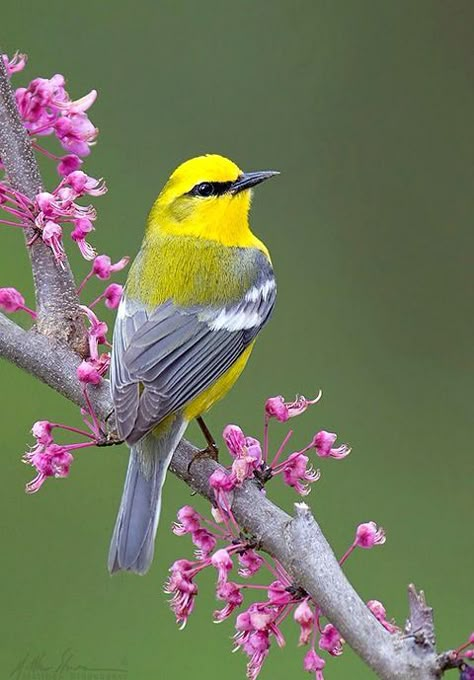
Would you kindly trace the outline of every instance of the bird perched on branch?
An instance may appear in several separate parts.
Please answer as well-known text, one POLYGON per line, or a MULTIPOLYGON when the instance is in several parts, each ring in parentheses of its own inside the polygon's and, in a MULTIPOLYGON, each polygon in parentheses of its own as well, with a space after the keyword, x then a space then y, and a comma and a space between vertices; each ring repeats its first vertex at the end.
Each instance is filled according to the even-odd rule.
POLYGON ((205 155, 186 161, 174 171, 158 197, 150 213, 142 246, 131 268, 116 319, 113 342, 111 383, 119 433, 131 449, 124 489, 109 552, 108 571, 127 570, 142 574, 148 570, 153 557, 155 536, 159 519, 162 488, 171 458, 190 421, 197 417, 211 447, 208 431, 200 417, 233 386, 246 364, 257 336, 271 314, 277 292, 268 249, 250 230, 248 217, 253 187, 278 173, 273 171, 243 172, 233 162, 219 155, 205 155))

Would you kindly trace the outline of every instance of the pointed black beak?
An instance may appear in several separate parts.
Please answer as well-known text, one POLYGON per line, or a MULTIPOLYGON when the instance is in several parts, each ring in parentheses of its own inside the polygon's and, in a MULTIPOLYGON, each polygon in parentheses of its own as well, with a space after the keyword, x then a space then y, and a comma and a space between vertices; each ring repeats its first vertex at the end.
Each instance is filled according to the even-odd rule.
POLYGON ((236 194, 240 192, 251 188, 272 177, 281 174, 277 171, 255 171, 257 172, 242 173, 232 184, 229 190, 231 194, 236 194))

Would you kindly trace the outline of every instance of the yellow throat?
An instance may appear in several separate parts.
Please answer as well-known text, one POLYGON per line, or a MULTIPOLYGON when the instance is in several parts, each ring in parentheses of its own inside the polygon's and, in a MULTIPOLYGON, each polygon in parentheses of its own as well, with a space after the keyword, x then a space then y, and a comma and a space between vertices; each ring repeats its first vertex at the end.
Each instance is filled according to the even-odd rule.
POLYGON ((147 235, 189 236, 216 241, 225 246, 257 247, 268 255, 266 247, 250 230, 248 216, 251 200, 251 184, 243 190, 233 191, 231 186, 241 178, 257 173, 245 175, 235 163, 220 155, 210 154, 187 160, 175 170, 159 195, 150 212, 147 225, 147 235))

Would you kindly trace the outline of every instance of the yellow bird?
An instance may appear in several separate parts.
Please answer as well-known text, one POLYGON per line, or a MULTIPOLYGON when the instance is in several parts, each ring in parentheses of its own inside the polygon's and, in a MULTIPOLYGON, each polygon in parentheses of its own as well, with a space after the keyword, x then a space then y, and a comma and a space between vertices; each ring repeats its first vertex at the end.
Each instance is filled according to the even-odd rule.
POLYGON ((117 316, 113 341, 111 383, 119 433, 131 449, 124 489, 109 552, 108 571, 129 570, 143 575, 151 564, 160 511, 162 487, 171 458, 190 421, 201 416, 233 386, 246 364, 257 336, 272 312, 276 295, 276 286, 268 250, 250 229, 248 217, 253 187, 279 173, 270 171, 244 173, 231 161, 219 155, 204 155, 185 162, 174 171, 158 197, 150 213, 142 246, 131 268, 117 316))

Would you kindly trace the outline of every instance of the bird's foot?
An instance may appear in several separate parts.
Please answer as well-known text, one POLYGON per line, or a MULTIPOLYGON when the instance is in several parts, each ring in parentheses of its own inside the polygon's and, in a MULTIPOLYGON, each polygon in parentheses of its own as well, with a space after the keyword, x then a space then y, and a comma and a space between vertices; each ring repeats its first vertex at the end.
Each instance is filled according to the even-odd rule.
POLYGON ((193 456, 188 465, 187 471, 189 473, 192 465, 196 462, 200 460, 207 459, 211 459, 218 463, 218 455, 219 451, 217 446, 214 442, 210 442, 207 447, 203 449, 196 452, 193 456))
POLYGON ((101 431, 101 436, 96 443, 96 447, 104 447, 123 444, 121 443, 125 442, 117 435, 118 434, 113 432, 105 433, 101 431))

